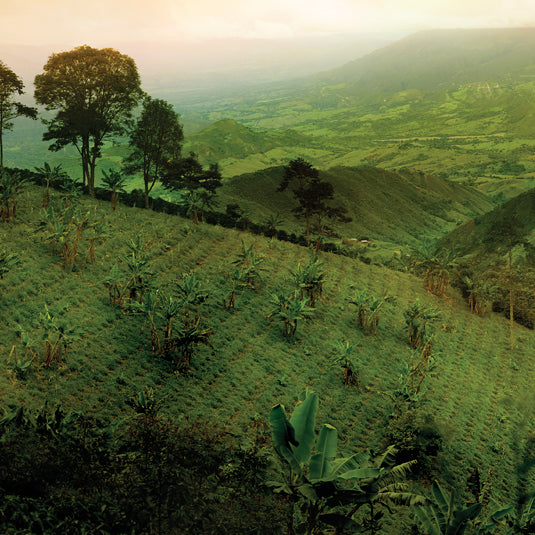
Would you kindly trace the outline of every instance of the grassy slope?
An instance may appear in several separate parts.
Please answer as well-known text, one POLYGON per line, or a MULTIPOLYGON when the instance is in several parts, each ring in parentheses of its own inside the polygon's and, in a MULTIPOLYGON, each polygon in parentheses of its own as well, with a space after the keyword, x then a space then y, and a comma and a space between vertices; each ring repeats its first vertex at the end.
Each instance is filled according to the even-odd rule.
POLYGON ((475 219, 467 222, 449 233, 440 240, 440 244, 445 247, 456 247, 461 254, 469 254, 481 249, 485 237, 489 232, 492 224, 503 218, 512 217, 518 218, 524 225, 527 235, 527 240, 535 244, 535 189, 532 189, 513 198, 491 211, 475 219))
MULTIPOLYGON (((415 246, 425 237, 436 238, 459 223, 491 209, 493 205, 485 196, 472 189, 446 180, 421 173, 405 170, 399 173, 366 166, 356 168, 338 167, 321 172, 321 177, 332 183, 336 192, 334 202, 348 209, 348 214, 354 219, 349 223, 330 223, 343 238, 360 238, 366 236, 378 242, 388 242, 395 245, 408 244, 415 246)), ((258 172, 235 177, 226 181, 218 196, 223 207, 230 202, 237 202, 249 212, 252 221, 260 221, 268 215, 279 212, 284 222, 281 226, 292 232, 303 233, 303 222, 296 220, 290 211, 297 205, 290 189, 282 193, 275 193, 282 179, 283 169, 277 166, 258 172)))
POLYGON ((342 453, 379 445, 393 404, 385 393, 394 390, 409 348, 402 310, 416 299, 440 306, 443 316, 436 340, 437 371, 427 380, 426 407, 439 423, 448 443, 440 458, 448 484, 463 487, 468 471, 477 465, 484 474, 492 466, 492 489, 507 499, 514 500, 515 468, 522 460, 522 446, 533 429, 535 363, 532 358, 535 347, 534 333, 518 327, 515 352, 507 351, 508 327, 506 319, 489 313, 486 317, 473 316, 453 290, 443 300, 426 294, 415 276, 324 253, 327 275, 326 291, 312 319, 299 326, 297 339, 292 344, 281 337, 281 325, 267 319, 269 294, 282 287, 291 289, 290 271, 309 254, 304 248, 207 225, 194 226, 183 219, 121 206, 112 214, 108 204, 87 199, 81 205, 111 229, 111 237, 97 249, 97 261, 78 272, 65 273, 37 230, 41 189, 33 187, 21 196, 16 221, 0 225, 1 246, 18 254, 24 263, 0 281, 0 347, 4 371, 0 376, 0 401, 4 409, 19 402, 38 407, 44 402, 58 403, 106 418, 124 413, 126 399, 148 384, 164 402, 164 411, 179 420, 201 418, 227 422, 236 432, 236 442, 246 444, 249 425, 253 416, 265 420, 271 406, 279 401, 292 408, 298 393, 307 385, 321 394, 319 422, 329 422, 339 429, 342 453), (171 288, 183 272, 194 271, 212 292, 202 311, 207 325, 213 329, 213 351, 204 346, 194 357, 190 375, 175 374, 169 364, 151 355, 148 326, 142 317, 126 315, 109 304, 102 281, 115 261, 128 253, 124 242, 139 235, 151 245, 155 284, 171 288), (46 302, 53 313, 65 315, 84 334, 63 364, 46 369, 35 363, 26 381, 15 378, 6 360, 13 344, 18 344, 14 321, 24 326, 36 341, 36 349, 41 350, 38 316, 46 302), (245 290, 238 296, 236 312, 225 312, 216 296, 216 290, 225 287, 242 239, 265 256, 263 282, 257 291, 245 290), (355 310, 345 301, 355 288, 367 287, 378 293, 387 288, 398 303, 383 314, 377 336, 364 336, 357 326, 355 310), (342 382, 342 369, 330 363, 333 345, 338 340, 350 340, 357 348, 363 390, 346 389, 342 382))

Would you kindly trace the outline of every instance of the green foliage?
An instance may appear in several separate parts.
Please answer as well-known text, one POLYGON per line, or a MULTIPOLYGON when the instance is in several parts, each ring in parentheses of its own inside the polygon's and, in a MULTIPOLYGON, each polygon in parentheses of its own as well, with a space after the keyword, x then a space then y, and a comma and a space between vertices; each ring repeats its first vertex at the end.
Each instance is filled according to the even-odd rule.
POLYGON ((45 303, 44 310, 40 315, 40 322, 44 332, 42 338, 44 342, 43 357, 43 364, 46 368, 53 364, 59 364, 62 360, 67 358, 69 348, 72 343, 80 339, 80 334, 77 326, 71 324, 68 318, 62 317, 61 319, 51 313, 45 303))
POLYGON ((374 509, 380 504, 397 504, 412 505, 425 503, 425 498, 405 491, 408 485, 395 481, 404 478, 413 465, 413 461, 394 466, 393 459, 394 448, 390 448, 383 454, 375 457, 367 452, 360 452, 347 457, 337 457, 337 430, 331 425, 324 423, 316 440, 315 425, 319 402, 317 394, 306 390, 300 397, 300 401, 289 420, 283 406, 279 404, 272 408, 269 419, 272 429, 273 447, 290 472, 282 479, 266 483, 277 493, 289 494, 295 503, 293 516, 294 530, 309 534, 316 533, 324 524, 356 533, 377 532, 382 514, 374 509), (369 506, 369 515, 356 522, 355 515, 362 505, 369 506))
POLYGON ((92 230, 97 234, 90 240, 90 244, 84 257, 83 264, 88 260, 95 262, 94 243, 95 239, 100 238, 99 234, 103 234, 103 228, 97 228, 96 222, 92 221, 90 211, 82 213, 78 208, 68 205, 58 211, 51 205, 40 210, 41 220, 41 228, 45 235, 45 240, 51 242, 53 250, 61 257, 65 271, 72 271, 80 255, 79 250, 83 242, 85 231, 92 230))
POLYGON ((15 94, 19 95, 23 94, 24 85, 22 79, 15 74, 4 62, 0 61, 0 172, 4 171, 3 148, 4 150, 3 139, 4 131, 12 130, 14 124, 13 119, 21 116, 30 118, 35 120, 37 117, 37 109, 25 105, 12 99, 15 94))
POLYGON ((119 172, 115 170, 110 168, 107 173, 103 169, 102 173, 103 175, 102 182, 107 190, 111 191, 111 206, 112 210, 116 210, 117 200, 117 192, 125 192, 125 177, 119 172))
POLYGON ((433 503, 423 506, 417 505, 415 509, 417 517, 429 535, 452 535, 456 534, 461 535, 473 527, 473 521, 480 515, 483 506, 479 503, 474 504, 465 508, 460 507, 456 502, 456 494, 454 491, 449 495, 436 480, 432 485, 433 503))
POLYGON ((358 321, 361 328, 366 334, 376 334, 380 317, 380 312, 382 308, 386 303, 393 302, 394 298, 386 291, 379 297, 367 289, 357 289, 349 300, 349 303, 357 307, 358 321))
POLYGON ((183 138, 183 131, 179 121, 179 116, 174 110, 172 105, 162 99, 154 99, 146 95, 141 113, 130 135, 129 145, 132 151, 126 160, 125 173, 141 172, 143 177, 145 201, 145 208, 149 208, 149 194, 152 190, 156 182, 162 178, 162 174, 168 161, 179 157, 183 138))
POLYGON ((308 263, 303 266, 300 262, 296 270, 291 272, 295 282, 296 286, 301 292, 301 298, 308 298, 311 307, 315 306, 317 299, 321 297, 326 276, 324 263, 320 260, 318 255, 311 252, 308 263))
POLYGON ((70 144, 75 145, 82 158, 83 185, 87 184, 90 194, 94 195, 96 161, 101 155, 102 144, 107 136, 123 133, 125 120, 129 118, 133 109, 142 96, 139 75, 134 61, 129 57, 111 48, 97 49, 84 45, 70 51, 52 54, 45 65, 43 73, 36 76, 34 97, 37 103, 45 106, 47 110, 57 110, 56 115, 47 122, 49 130, 43 135, 44 140, 55 140, 49 149, 57 151, 70 144))
POLYGON ((423 348, 427 345, 433 333, 433 324, 441 318, 441 313, 439 309, 435 307, 421 303, 418 299, 407 307, 404 311, 405 322, 409 331, 409 343, 413 349, 423 348))
POLYGON ((462 277, 462 282, 463 288, 467 295, 467 303, 470 310, 472 312, 479 315, 485 315, 491 303, 493 302, 497 295, 497 287, 490 281, 486 278, 482 276, 473 279, 467 275, 462 277))
POLYGON ((232 263, 233 265, 238 266, 240 273, 238 276, 241 280, 244 276, 246 285, 251 288, 255 288, 261 278, 260 276, 260 272, 263 268, 260 267, 264 260, 264 256, 258 254, 254 249, 254 243, 247 247, 244 240, 241 241, 242 248, 241 252, 237 254, 237 258, 232 263))
POLYGON ((21 343, 24 353, 19 355, 16 347, 14 344, 7 361, 7 365, 11 367, 15 374, 20 379, 26 379, 26 374, 29 370, 34 360, 38 360, 38 354, 33 350, 34 342, 25 330, 20 329, 19 332, 21 343))
POLYGON ((359 368, 361 364, 359 360, 355 358, 353 354, 356 348, 347 340, 343 342, 338 341, 334 348, 334 355, 333 362, 341 366, 344 371, 343 381, 345 386, 354 386, 360 389, 359 378, 359 368))
POLYGON ((110 303, 123 306, 126 298, 130 304, 131 302, 143 303, 145 294, 149 287, 149 284, 152 273, 150 269, 150 255, 147 251, 147 244, 142 242, 140 235, 138 234, 135 239, 130 239, 126 245, 131 253, 123 259, 122 264, 127 267, 126 275, 120 271, 118 263, 113 264, 107 277, 102 282, 108 290, 109 293, 110 303))
POLYGON ((0 252, 0 280, 15 267, 20 266, 21 262, 17 254, 8 252, 4 250, 0 252))
POLYGON ((45 187, 45 191, 43 197, 43 208, 47 209, 50 203, 50 187, 51 183, 59 180, 65 181, 68 175, 63 171, 61 163, 53 167, 48 162, 44 162, 43 167, 35 167, 36 179, 44 183, 45 187))
POLYGON ((107 425, 102 421, 65 409, 59 405, 32 411, 17 405, 0 420, 0 471, 2 475, 2 499, 0 503, 0 530, 4 533, 89 533, 103 535, 110 533, 174 533, 179 525, 180 533, 199 533, 200 525, 203 532, 256 533, 258 526, 265 526, 263 532, 269 535, 284 533, 283 505, 272 499, 256 477, 265 471, 266 461, 253 451, 243 451, 233 448, 232 438, 224 428, 212 422, 198 421, 179 426, 174 421, 162 417, 150 407, 154 407, 152 395, 145 390, 144 400, 134 404, 135 414, 107 425), (224 489, 233 489, 231 495, 224 489))
POLYGON ((0 219, 5 222, 9 222, 15 217, 16 211, 17 196, 25 182, 18 173, 9 171, 2 169, 0 172, 0 219))
POLYGON ((298 291, 294 291, 290 296, 283 293, 274 293, 271 295, 270 302, 273 307, 267 318, 276 317, 283 321, 283 329, 282 333, 284 337, 291 339, 295 336, 297 330, 298 322, 312 315, 314 309, 308 305, 309 301, 308 297, 301 298, 298 291))

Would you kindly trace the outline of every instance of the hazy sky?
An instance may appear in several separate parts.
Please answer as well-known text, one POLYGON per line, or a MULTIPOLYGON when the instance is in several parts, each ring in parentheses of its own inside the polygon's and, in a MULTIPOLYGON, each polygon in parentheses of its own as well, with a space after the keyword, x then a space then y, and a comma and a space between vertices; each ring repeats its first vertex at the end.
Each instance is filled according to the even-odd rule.
POLYGON ((323 34, 399 31, 411 32, 423 29, 484 27, 535 26, 535 0, 0 0, 0 42, 31 45, 62 45, 69 47, 84 44, 95 46, 113 46, 126 41, 144 41, 148 42, 204 40, 210 38, 290 38, 323 34))

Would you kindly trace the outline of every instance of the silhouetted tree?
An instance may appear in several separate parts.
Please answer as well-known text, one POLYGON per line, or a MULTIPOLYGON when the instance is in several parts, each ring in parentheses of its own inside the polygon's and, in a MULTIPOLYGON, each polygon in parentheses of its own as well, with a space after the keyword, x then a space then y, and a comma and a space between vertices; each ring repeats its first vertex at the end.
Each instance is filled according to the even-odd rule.
POLYGON ((222 185, 222 177, 217 164, 211 164, 207 170, 203 169, 195 153, 190 152, 189 156, 184 158, 177 158, 166 163, 165 167, 165 171, 162 176, 161 181, 164 188, 176 191, 188 191, 185 200, 189 205, 194 201, 196 208, 190 210, 193 214, 194 221, 198 223, 198 216, 203 217, 205 208, 210 207, 214 204, 214 198, 216 189, 222 185))
POLYGON ((327 201, 334 199, 334 188, 332 184, 326 181, 322 181, 319 176, 319 171, 301 157, 291 161, 284 169, 284 174, 283 179, 277 191, 281 192, 288 188, 291 182, 297 184, 293 192, 299 204, 294 210, 297 215, 305 217, 306 225, 306 235, 307 245, 310 244, 310 218, 316 215, 318 231, 322 234, 323 228, 323 221, 325 217, 336 217, 342 220, 349 220, 345 217, 346 209, 329 205, 327 201))
POLYGON ((20 95, 24 93, 23 89, 24 85, 21 79, 0 60, 0 171, 3 171, 3 132, 13 129, 13 119, 20 116, 28 117, 35 120, 37 117, 37 109, 25 105, 13 100, 13 96, 16 94, 20 95))
POLYGON ((145 208, 149 208, 149 194, 156 182, 162 178, 162 173, 166 164, 180 158, 181 147, 183 139, 183 131, 179 121, 179 116, 174 110, 172 105, 163 100, 149 97, 144 99, 142 113, 130 135, 130 146, 133 150, 127 159, 125 167, 125 172, 142 172, 144 183, 145 208))
POLYGON ((94 196, 94 187, 96 160, 101 157, 101 149, 106 136, 123 134, 125 129, 125 121, 131 117, 131 112, 143 95, 137 68, 133 59, 111 48, 97 49, 84 45, 67 52, 52 54, 45 65, 43 73, 35 77, 35 89, 34 96, 37 103, 45 106, 47 110, 58 110, 56 116, 47 122, 48 130, 43 136, 44 140, 56 140, 48 149, 56 151, 72 143, 81 155, 83 175, 83 185, 87 184, 90 194, 94 196))

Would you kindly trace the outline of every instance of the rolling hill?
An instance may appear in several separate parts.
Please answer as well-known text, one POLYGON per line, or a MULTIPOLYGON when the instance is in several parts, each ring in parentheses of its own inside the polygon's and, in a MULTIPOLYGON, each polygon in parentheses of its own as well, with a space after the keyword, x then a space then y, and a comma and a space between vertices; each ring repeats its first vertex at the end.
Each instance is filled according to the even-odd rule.
POLYGON ((488 212, 467 222, 450 232, 440 240, 440 247, 455 247, 461 255, 476 254, 482 250, 484 242, 491 234, 491 227, 509 218, 515 218, 521 223, 526 234, 526 240, 535 246, 535 188, 519 195, 488 212))
MULTIPOLYGON (((222 165, 228 176, 287 162, 296 152, 323 169, 338 165, 352 166, 367 163, 389 169, 408 167, 461 180, 482 181, 487 193, 503 195, 508 198, 534 186, 535 164, 532 155, 535 151, 535 106, 532 96, 535 86, 535 29, 497 30, 451 30, 423 32, 405 38, 334 70, 282 84, 265 85, 219 101, 215 99, 184 107, 184 115, 214 122, 230 117, 252 130, 258 135, 275 132, 282 136, 289 128, 302 134, 285 149, 271 150, 265 158, 258 144, 258 154, 229 153, 222 165), (515 187, 502 188, 503 180, 514 178, 515 187)), ((195 146, 203 154, 214 153, 213 130, 195 136, 195 146)))
MULTIPOLYGON (((330 224, 342 238, 367 237, 379 243, 387 243, 396 247, 402 244, 418 245, 424 238, 437 238, 458 224, 490 210, 494 206, 487 197, 476 190, 451 181, 422 173, 406 170, 395 172, 368 166, 356 167, 334 167, 320 172, 320 178, 333 183, 335 194, 334 203, 346 208, 352 221, 348 223, 335 223, 330 224)), ((284 222, 281 226, 291 232, 303 233, 303 222, 296 220, 291 211, 297 205, 291 191, 275 193, 283 177, 283 167, 273 167, 258 172, 241 175, 226 180, 218 195, 222 206, 231 203, 237 203, 249 213, 251 220, 260 222, 268 216, 279 213, 284 222)))

